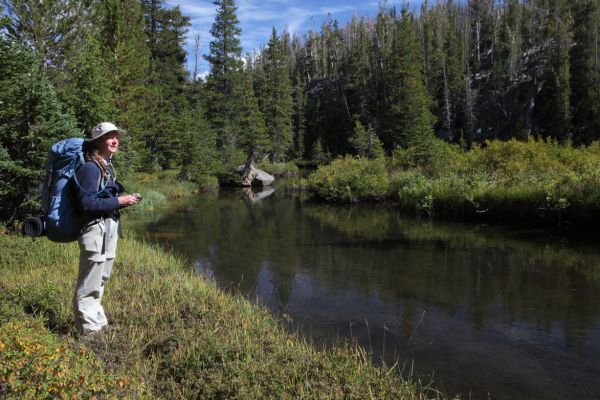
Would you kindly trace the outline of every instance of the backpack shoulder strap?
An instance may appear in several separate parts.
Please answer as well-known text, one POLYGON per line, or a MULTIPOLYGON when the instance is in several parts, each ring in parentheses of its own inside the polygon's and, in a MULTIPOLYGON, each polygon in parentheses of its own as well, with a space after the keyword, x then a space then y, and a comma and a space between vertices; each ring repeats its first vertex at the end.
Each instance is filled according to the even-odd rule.
MULTIPOLYGON (((73 174, 73 176, 75 183, 80 190, 89 195, 98 195, 102 193, 106 188, 107 187, 110 180, 110 176, 104 183, 101 182, 105 179, 104 178, 101 167, 100 166, 96 160, 88 160, 94 163, 98 168, 100 172, 97 185, 95 186, 99 189, 98 190, 97 192, 90 192, 82 188, 77 178, 76 173, 73 174)), ((110 175, 110 170, 109 173, 110 175)))

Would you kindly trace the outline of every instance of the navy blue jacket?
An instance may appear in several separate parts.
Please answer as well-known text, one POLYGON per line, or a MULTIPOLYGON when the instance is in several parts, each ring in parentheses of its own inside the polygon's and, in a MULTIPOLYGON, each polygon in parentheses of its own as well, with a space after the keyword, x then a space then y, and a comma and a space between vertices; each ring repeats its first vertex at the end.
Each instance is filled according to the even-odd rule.
POLYGON ((123 186, 110 176, 106 187, 102 193, 96 194, 104 185, 107 180, 103 179, 102 180, 99 188, 98 184, 102 171, 95 161, 87 160, 84 164, 80 166, 76 172, 76 176, 79 186, 75 184, 75 195, 80 211, 90 219, 106 217, 118 216, 117 210, 120 208, 117 196, 123 192, 123 186))

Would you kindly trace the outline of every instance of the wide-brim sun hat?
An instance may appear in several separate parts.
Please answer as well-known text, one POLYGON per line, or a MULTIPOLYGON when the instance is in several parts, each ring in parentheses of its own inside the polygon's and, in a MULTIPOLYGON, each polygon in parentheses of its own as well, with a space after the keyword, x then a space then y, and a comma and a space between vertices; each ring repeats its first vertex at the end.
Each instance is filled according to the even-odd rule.
POLYGON ((99 138, 108 133, 117 132, 121 135, 127 134, 127 132, 117 127, 111 122, 102 122, 96 126, 91 130, 90 134, 86 136, 85 141, 90 142, 95 140, 99 138))

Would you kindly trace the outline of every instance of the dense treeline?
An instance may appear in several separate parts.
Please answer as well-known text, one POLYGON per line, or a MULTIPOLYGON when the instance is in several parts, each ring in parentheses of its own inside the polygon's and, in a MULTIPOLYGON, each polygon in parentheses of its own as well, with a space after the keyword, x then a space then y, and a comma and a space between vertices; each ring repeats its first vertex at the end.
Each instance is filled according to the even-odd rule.
POLYGON ((559 143, 587 145, 600 136, 600 0, 484 0, 423 2, 419 10, 389 8, 383 2, 375 18, 356 17, 343 26, 329 18, 319 30, 300 35, 274 31, 263 49, 243 57, 240 41, 241 33, 234 0, 214 0, 217 15, 211 30, 209 53, 204 56, 211 68, 206 80, 196 78, 201 38, 195 37, 196 69, 192 80, 185 69, 186 56, 183 46, 191 22, 178 7, 170 8, 161 0, 102 0, 37 2, 30 0, 1 0, 0 65, 0 220, 7 223, 34 209, 38 183, 43 175, 43 163, 49 144, 63 137, 80 135, 102 120, 111 120, 131 132, 119 170, 123 172, 178 169, 182 178, 206 186, 219 172, 251 158, 278 162, 301 158, 324 162, 337 155, 350 154, 375 158, 400 148, 409 149, 412 165, 424 165, 435 159, 440 147, 436 135, 467 150, 487 139, 555 138, 559 143))
POLYGON ((561 0, 471 0, 465 2, 439 1, 432 5, 424 1, 419 13, 408 15, 405 9, 400 12, 382 7, 375 19, 356 17, 342 28, 335 20, 326 21, 319 33, 311 31, 302 38, 295 36, 289 40, 288 62, 293 86, 304 88, 304 102, 300 119, 307 121, 308 129, 296 131, 298 142, 306 143, 303 155, 310 156, 311 146, 320 140, 320 146, 334 154, 362 151, 349 140, 356 131, 356 120, 363 126, 371 125, 387 149, 405 145, 419 130, 416 126, 423 122, 425 131, 431 123, 437 136, 467 147, 487 139, 526 139, 531 136, 557 139, 561 142, 570 141, 576 145, 587 144, 600 137, 600 50, 599 42, 600 2, 592 0, 569 1, 561 0), (425 93, 416 85, 425 84, 425 93))

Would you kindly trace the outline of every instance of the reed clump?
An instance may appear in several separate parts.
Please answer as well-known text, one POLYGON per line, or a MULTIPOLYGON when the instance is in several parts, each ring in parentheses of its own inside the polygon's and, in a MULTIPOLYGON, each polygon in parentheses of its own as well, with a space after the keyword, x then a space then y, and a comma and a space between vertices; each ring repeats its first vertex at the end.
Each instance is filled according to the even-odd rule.
POLYGON ((0 385, 6 398, 20 398, 24 386, 46 395, 37 398, 110 397, 161 398, 240 398, 245 399, 268 398, 310 399, 353 398, 383 398, 406 399, 440 397, 436 392, 402 376, 398 368, 374 367, 362 349, 342 342, 328 350, 318 348, 286 330, 267 310, 251 304, 239 295, 225 293, 213 283, 194 275, 185 262, 153 246, 130 239, 120 241, 116 264, 103 301, 110 318, 117 324, 118 330, 101 333, 86 345, 75 338, 70 305, 76 275, 78 251, 76 244, 54 244, 42 239, 37 241, 3 234, 0 238, 0 266, 3 278, 0 282, 0 365, 9 366, 1 370, 0 385), (48 373, 40 375, 29 369, 16 372, 26 356, 18 352, 18 341, 24 336, 37 346, 31 353, 44 358, 43 365, 49 371, 60 370, 61 361, 67 363, 75 374, 83 373, 82 383, 94 382, 96 392, 81 394, 82 387, 68 383, 60 386, 56 376, 48 373), (70 358, 45 356, 55 349, 70 354, 70 358), (59 388, 51 393, 48 384, 59 388))

